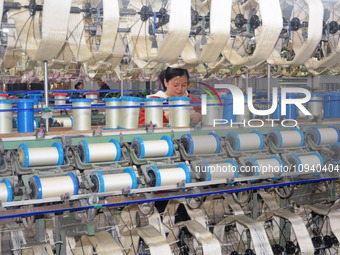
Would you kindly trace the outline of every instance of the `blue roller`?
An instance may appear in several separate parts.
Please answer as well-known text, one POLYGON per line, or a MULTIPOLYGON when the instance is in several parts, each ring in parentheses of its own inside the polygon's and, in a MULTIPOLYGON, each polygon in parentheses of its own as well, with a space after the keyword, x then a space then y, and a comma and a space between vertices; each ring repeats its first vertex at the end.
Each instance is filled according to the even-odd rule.
POLYGON ((317 130, 319 129, 315 127, 311 127, 307 129, 305 133, 306 136, 311 135, 312 135, 313 140, 316 145, 320 145, 321 141, 321 134, 319 130, 317 130))
POLYGON ((83 145, 84 153, 84 163, 89 163, 90 155, 89 147, 87 142, 85 140, 81 140, 78 145, 79 146, 83 145))
POLYGON ((294 128, 291 130, 298 131, 301 137, 301 141, 299 147, 302 147, 303 146, 305 142, 305 138, 303 133, 300 129, 296 128, 294 128))
POLYGON ((136 189, 138 187, 137 178, 135 171, 131 168, 126 168, 124 171, 124 173, 126 173, 130 174, 132 182, 131 190, 132 189, 136 189))
POLYGON ((332 128, 336 131, 338 138, 337 137, 337 142, 340 142, 340 134, 339 129, 334 126, 328 126, 328 128, 332 128))
POLYGON ((167 155, 164 157, 169 157, 173 156, 174 152, 174 147, 172 139, 169 136, 165 135, 161 137, 161 140, 166 140, 168 144, 169 147, 167 155))
MULTIPOLYGON (((250 162, 251 162, 252 166, 255 166, 256 168, 256 172, 253 172, 255 173, 251 176, 259 176, 260 172, 260 168, 258 162, 255 158, 251 157, 249 159, 248 157, 245 161, 245 163, 250 162)), ((254 168, 250 169, 253 170, 253 169, 254 168)))
POLYGON ((181 144, 183 139, 184 140, 185 139, 188 143, 188 147, 186 151, 188 155, 193 155, 194 149, 194 145, 192 137, 190 134, 185 134, 181 136, 180 140, 181 144))
POLYGON ((215 139, 217 144, 215 153, 219 153, 220 151, 221 146, 220 142, 220 138, 219 137, 216 133, 212 132, 211 132, 208 134, 214 136, 215 139))
POLYGON ((119 144, 118 140, 112 138, 109 142, 114 143, 116 147, 117 154, 116 155, 116 159, 115 157, 114 161, 120 161, 121 157, 121 153, 122 155, 121 151, 120 142, 119 144))
POLYGON ((239 174, 239 170, 238 166, 235 161, 231 159, 227 159, 224 163, 229 163, 233 166, 235 170, 234 177, 237 178, 238 178, 239 174))
POLYGON ((160 187, 161 185, 161 177, 160 172, 158 168, 159 167, 154 166, 150 166, 147 170, 147 174, 148 173, 152 170, 155 174, 155 180, 156 178, 155 187, 160 187))
POLYGON ((28 148, 26 144, 20 144, 17 151, 20 151, 18 150, 22 149, 24 153, 24 163, 23 167, 28 168, 29 166, 29 155, 28 148))
POLYGON ((325 166, 324 165, 324 160, 322 156, 318 153, 316 152, 314 152, 309 155, 314 155, 318 157, 320 160, 321 167, 325 166))
POLYGON ((101 193, 105 192, 105 185, 103 175, 100 171, 96 170, 98 171, 96 171, 92 173, 91 174, 91 179, 93 183, 93 179, 94 177, 92 176, 96 176, 98 179, 99 184, 99 188, 98 192, 101 193))
POLYGON ((7 201, 1 201, 4 202, 11 202, 13 199, 12 185, 10 181, 8 180, 10 179, 5 178, 3 179, 2 179, 1 183, 4 183, 6 185, 7 193, 7 201))
POLYGON ((235 151, 239 151, 240 149, 240 141, 239 136, 236 132, 232 131, 230 132, 226 135, 225 140, 225 141, 229 140, 227 139, 231 137, 232 141, 234 141, 235 144, 231 144, 233 150, 235 151))
POLYGON ((182 163, 181 163, 177 165, 177 168, 182 168, 185 172, 186 177, 185 182, 186 183, 190 183, 191 179, 190 170, 186 164, 182 163))
MULTIPOLYGON (((273 156, 271 156, 270 159, 275 159, 279 162, 281 169, 281 173, 283 173, 284 164, 283 163, 280 157, 279 157, 275 155, 273 156)), ((277 180, 281 178, 279 177, 276 177, 272 179, 277 180)))
POLYGON ((260 144, 258 150, 262 150, 264 146, 264 138, 262 134, 262 133, 257 130, 254 130, 250 132, 253 133, 254 133, 258 135, 260 139, 260 144))
POLYGON ((294 162, 296 167, 299 172, 300 172, 304 169, 301 168, 302 164, 301 160, 299 156, 295 154, 291 154, 287 156, 288 161, 289 159, 293 159, 295 162, 294 162))
POLYGON ((131 145, 132 144, 133 144, 137 143, 139 148, 139 155, 135 155, 139 158, 142 159, 144 159, 145 155, 145 148, 144 143, 142 139, 143 138, 138 137, 135 137, 132 141, 131 145))
POLYGON ((63 165, 64 161, 64 152, 62 146, 59 142, 54 142, 52 146, 57 148, 59 157, 58 156, 58 161, 57 165, 63 165))
POLYGON ((35 175, 31 177, 29 181, 30 185, 30 186, 34 183, 35 183, 37 190, 32 190, 33 193, 34 191, 33 195, 31 194, 32 197, 30 198, 35 199, 42 199, 42 187, 41 182, 39 176, 35 175))
POLYGON ((67 174, 67 176, 71 177, 72 180, 74 185, 74 191, 73 195, 77 195, 79 191, 78 182, 77 178, 74 173, 71 172, 67 174))

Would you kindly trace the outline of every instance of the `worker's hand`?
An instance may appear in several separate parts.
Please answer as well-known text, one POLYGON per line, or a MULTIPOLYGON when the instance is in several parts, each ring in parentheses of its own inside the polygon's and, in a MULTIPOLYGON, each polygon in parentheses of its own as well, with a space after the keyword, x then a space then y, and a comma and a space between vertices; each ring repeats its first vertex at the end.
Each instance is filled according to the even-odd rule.
POLYGON ((201 121, 202 119, 202 115, 200 113, 196 112, 194 114, 193 112, 190 116, 190 119, 191 123, 197 123, 201 121))

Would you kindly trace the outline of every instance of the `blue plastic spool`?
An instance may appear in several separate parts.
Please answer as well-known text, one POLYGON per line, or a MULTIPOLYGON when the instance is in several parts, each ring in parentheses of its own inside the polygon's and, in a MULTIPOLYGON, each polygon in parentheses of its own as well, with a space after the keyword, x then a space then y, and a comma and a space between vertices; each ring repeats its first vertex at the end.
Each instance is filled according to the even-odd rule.
MULTIPOLYGON (((239 170, 238 166, 235 161, 231 159, 227 159, 224 163, 230 163, 233 167, 234 170, 235 168, 234 174, 234 178, 238 178, 239 174, 239 170)), ((210 166, 207 162, 203 161, 202 163, 208 168, 208 174, 206 180, 207 181, 211 181, 212 177, 210 166)), ((230 183, 228 184, 232 184, 234 183, 230 183)))
POLYGON ((34 106, 35 100, 29 99, 22 99, 20 100, 14 100, 17 104, 18 112, 18 133, 21 133, 34 132, 34 125, 33 120, 34 122, 34 106))
MULTIPOLYGON (((305 133, 306 135, 311 134, 313 138, 313 140, 316 145, 320 145, 321 143, 321 138, 322 140, 321 134, 318 128, 314 127, 311 127, 307 129, 305 133)), ((332 126, 328 126, 328 128, 331 128, 335 130, 337 134, 337 142, 340 142, 340 133, 338 129, 336 127, 332 126)))
MULTIPOLYGON (((102 172, 97 170, 91 174, 91 181, 93 177, 93 176, 97 176, 99 184, 99 191, 97 192, 101 193, 106 192, 105 189, 105 182, 104 177, 102 173, 102 172)), ((132 183, 132 187, 131 185, 130 189, 136 189, 138 185, 137 181, 137 177, 136 174, 133 169, 129 168, 126 168, 123 173, 128 173, 131 177, 132 183)))
POLYGON ((301 141, 298 147, 302 147, 304 145, 305 141, 304 133, 299 129, 297 128, 293 128, 292 131, 296 131, 299 132, 299 133, 301 137, 301 141))
MULTIPOLYGON (((43 195, 43 193, 41 181, 40 177, 36 175, 35 175, 31 177, 29 181, 30 185, 34 184, 33 187, 36 187, 36 191, 33 193, 35 196, 31 198, 36 199, 42 199, 43 195)), ((74 190, 72 195, 77 195, 79 191, 78 181, 77 178, 74 173, 69 173, 65 176, 69 176, 72 179, 74 190)))
POLYGON ((3 179, 2 179, 1 183, 4 183, 6 187, 7 191, 7 201, 0 201, 3 202, 11 202, 13 200, 13 196, 12 185, 10 181, 8 180, 10 179, 5 178, 3 179))
MULTIPOLYGON (((84 158, 82 159, 84 163, 89 163, 90 157, 90 152, 88 144, 85 140, 81 140, 78 144, 78 145, 80 148, 82 144, 83 146, 82 148, 84 149, 83 154, 84 152, 84 158)), ((121 157, 121 149, 120 144, 116 139, 112 138, 113 139, 110 139, 109 143, 111 143, 115 144, 116 150, 116 157, 111 161, 120 161, 121 157)))
POLYGON ((181 142, 185 139, 188 143, 186 150, 187 154, 189 155, 193 155, 194 149, 194 145, 192 137, 190 134, 186 134, 182 135, 180 139, 180 143, 183 143, 181 142))
MULTIPOLYGON (((144 141, 139 137, 135 137, 132 142, 131 144, 135 144, 134 143, 138 144, 139 150, 139 155, 135 155, 140 159, 144 159, 145 157, 145 148, 144 141)), ((169 157, 173 156, 174 151, 174 147, 172 139, 169 136, 165 135, 161 137, 161 140, 165 140, 167 142, 168 146, 168 153, 163 157, 169 157)))
MULTIPOLYGON (((251 167, 251 169, 252 171, 247 172, 247 176, 249 172, 250 173, 254 173, 250 176, 258 176, 260 172, 259 173, 260 168, 258 163, 256 159, 252 157, 246 159, 245 160, 246 166, 249 161, 252 165, 253 166, 248 166, 246 167, 251 167), (254 169, 255 166, 255 171, 253 171, 254 169)), ((253 180, 250 182, 254 182, 257 180, 253 180)))
POLYGON ((339 112, 340 106, 340 93, 330 93, 330 118, 340 118, 340 110, 339 112))
MULTIPOLYGON (((257 173, 252 176, 259 176, 260 174, 260 167, 258 162, 255 158, 251 157, 252 158, 248 158, 247 157, 246 162, 251 162, 253 167, 254 166, 255 166, 257 171, 255 172, 257 173)), ((281 172, 283 172, 283 168, 284 166, 282 160, 277 156, 271 156, 270 159, 276 159, 278 162, 279 163, 281 172)), ((277 180, 281 177, 274 177, 271 179, 277 180)), ((256 180, 251 181, 253 182, 256 180)))
MULTIPOLYGON (((62 146, 59 142, 54 142, 52 146, 57 148, 58 154, 58 161, 56 165, 63 165, 64 161, 64 152, 62 146)), ((18 152, 21 148, 23 150, 25 159, 24 158, 24 163, 23 167, 28 168, 30 164, 29 163, 29 153, 28 148, 26 144, 20 144, 18 148, 18 152)))
MULTIPOLYGON (((270 137, 272 133, 277 134, 278 140, 278 144, 275 144, 275 142, 273 142, 276 147, 278 148, 282 148, 283 142, 283 138, 280 130, 276 129, 273 129, 268 132, 267 137, 268 138, 270 137)), ((304 144, 305 140, 303 132, 299 129, 297 128, 293 128, 292 131, 296 131, 300 134, 301 140, 299 145, 298 146, 298 147, 302 147, 304 144)))
MULTIPOLYGON (((241 146, 240 141, 239 134, 238 134, 234 131, 232 131, 228 133, 225 138, 225 141, 227 141, 229 137, 233 137, 233 141, 235 142, 234 146, 232 146, 232 149, 235 151, 239 151, 241 146)), ((250 133, 254 133, 258 135, 260 140, 260 143, 258 148, 256 149, 258 150, 262 150, 264 146, 264 139, 262 133, 256 130, 254 130, 250 133)))
MULTIPOLYGON (((192 136, 189 134, 183 134, 180 139, 180 143, 186 142, 188 147, 186 148, 185 148, 188 155, 193 155, 194 151, 194 142, 192 136)), ((214 153, 219 153, 221 148, 220 140, 217 134, 212 132, 208 134, 211 135, 215 138, 217 144, 216 149, 214 153)))
POLYGON ((57 148, 59 157, 58 156, 58 160, 57 165, 63 165, 64 161, 64 152, 62 146, 59 142, 54 142, 52 146, 57 148))
POLYGON ((324 160, 322 156, 318 153, 316 152, 314 152, 309 155, 316 155, 320 160, 321 169, 324 165, 324 160))
POLYGON ((231 121, 236 122, 236 115, 233 115, 233 98, 232 94, 227 94, 220 97, 223 99, 224 99, 223 104, 223 119, 228 121, 229 124, 231 121))
MULTIPOLYGON (((150 166, 147 171, 147 173, 152 170, 155 174, 156 181, 155 183, 155 187, 160 187, 162 185, 162 181, 160 171, 158 167, 156 166, 150 166)), ((186 176, 185 181, 185 183, 190 183, 191 179, 190 171, 188 167, 183 163, 181 163, 177 165, 176 168, 182 168, 184 171, 186 176)))
MULTIPOLYGON (((293 161, 295 158, 295 162, 297 163, 297 168, 298 172, 302 172, 304 168, 300 158, 298 155, 294 154, 291 154, 287 156, 287 159, 293 158, 293 161)), ((321 166, 322 168, 324 164, 324 161, 320 154, 315 152, 308 155, 317 155, 315 156, 319 157, 321 166)), ((315 171, 311 174, 314 175, 318 175, 321 173, 319 172, 315 172, 315 171)))
POLYGON ((24 163, 23 167, 28 168, 29 166, 29 157, 28 148, 26 144, 20 144, 18 148, 18 153, 21 148, 23 150, 25 159, 24 158, 24 163))

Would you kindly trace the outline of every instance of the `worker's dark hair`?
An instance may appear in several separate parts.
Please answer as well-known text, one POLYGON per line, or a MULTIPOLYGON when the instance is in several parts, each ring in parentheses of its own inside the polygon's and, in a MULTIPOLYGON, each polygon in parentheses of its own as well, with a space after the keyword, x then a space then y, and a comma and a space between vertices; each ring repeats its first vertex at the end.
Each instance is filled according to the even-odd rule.
POLYGON ((186 69, 176 68, 167 67, 167 69, 165 71, 164 77, 167 82, 169 82, 172 78, 180 76, 186 76, 189 81, 189 74, 187 70, 186 69))
POLYGON ((79 89, 79 85, 83 84, 83 82, 77 82, 74 87, 76 90, 79 89))
POLYGON ((159 76, 158 76, 164 90, 165 92, 167 88, 164 83, 164 78, 168 83, 172 78, 176 77, 181 76, 186 76, 189 81, 189 74, 187 70, 186 69, 176 68, 167 67, 167 68, 160 73, 159 76))

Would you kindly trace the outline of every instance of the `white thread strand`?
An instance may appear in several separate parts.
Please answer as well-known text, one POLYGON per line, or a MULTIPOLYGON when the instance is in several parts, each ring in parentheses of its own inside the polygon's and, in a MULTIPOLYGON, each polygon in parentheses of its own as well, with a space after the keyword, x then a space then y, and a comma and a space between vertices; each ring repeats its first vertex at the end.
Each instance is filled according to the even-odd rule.
POLYGON ((12 103, 0 103, 0 129, 0 134, 11 133, 12 133, 13 129, 12 118, 12 112, 10 111, 1 111, 2 110, 12 110, 12 103))
POLYGON ((168 154, 169 148, 168 142, 165 140, 158 140, 154 141, 144 141, 145 153, 145 158, 158 157, 166 156, 168 154))
MULTIPOLYGON (((129 107, 127 108, 121 108, 120 120, 119 125, 121 128, 132 129, 136 129, 138 128, 139 118, 140 108, 138 107, 129 107)), ((140 106, 140 102, 130 101, 122 100, 121 102, 121 106, 140 106)))
MULTIPOLYGON (((105 117, 106 119, 106 127, 115 129, 118 128, 120 116, 120 109, 118 108, 117 109, 113 108, 107 108, 105 117)), ((112 107, 116 106, 118 107, 122 104, 121 103, 120 101, 106 101, 106 106, 108 107, 112 107)))
POLYGON ((40 179, 42 190, 42 198, 48 198, 60 196, 66 194, 64 193, 69 193, 70 195, 74 194, 74 183, 71 177, 69 176, 62 176, 60 177, 42 178, 40 179))
POLYGON ((202 136, 192 136, 194 146, 194 150, 193 154, 212 154, 216 152, 217 147, 217 143, 216 138, 212 135, 204 135, 202 136))
POLYGON ((147 107, 145 109, 145 125, 149 125, 151 123, 155 125, 157 126, 155 127, 163 127, 163 108, 159 106, 162 106, 164 102, 160 101, 146 101, 145 104, 147 106, 158 106, 159 107, 147 107))
POLYGON ((83 130, 91 130, 91 102, 73 102, 72 105, 73 108, 78 107, 90 107, 87 109, 73 109, 73 126, 72 130, 78 130, 76 131, 83 130))

